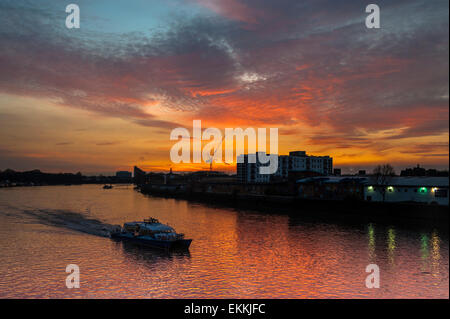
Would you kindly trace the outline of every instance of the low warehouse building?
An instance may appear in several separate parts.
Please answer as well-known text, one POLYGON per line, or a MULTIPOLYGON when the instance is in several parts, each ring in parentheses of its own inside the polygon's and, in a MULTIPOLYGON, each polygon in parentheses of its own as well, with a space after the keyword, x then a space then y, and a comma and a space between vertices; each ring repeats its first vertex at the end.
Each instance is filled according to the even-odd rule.
POLYGON ((449 205, 449 177, 392 177, 387 183, 387 185, 372 185, 369 177, 366 187, 364 189, 364 199, 368 201, 383 201, 383 191, 384 193, 384 201, 389 202, 418 202, 432 204, 449 205))

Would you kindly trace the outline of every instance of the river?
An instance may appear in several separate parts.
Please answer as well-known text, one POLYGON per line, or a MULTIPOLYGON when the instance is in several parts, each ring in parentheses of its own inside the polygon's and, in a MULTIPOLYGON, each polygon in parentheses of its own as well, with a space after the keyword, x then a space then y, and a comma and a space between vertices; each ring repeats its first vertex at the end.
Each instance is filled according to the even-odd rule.
POLYGON ((116 186, 110 190, 104 190, 101 185, 2 188, 0 192, 0 298, 449 298, 449 255, 448 232, 431 228, 410 228, 374 223, 348 223, 305 220, 300 214, 265 213, 212 206, 180 200, 144 196, 129 186, 116 186), (104 228, 128 221, 141 220, 151 215, 194 240, 188 252, 164 252, 112 240, 104 236, 104 228), (377 264, 380 270, 380 288, 367 288, 365 282, 368 275, 365 270, 368 264, 377 264), (80 288, 66 288, 67 264, 77 264, 80 270, 80 288))

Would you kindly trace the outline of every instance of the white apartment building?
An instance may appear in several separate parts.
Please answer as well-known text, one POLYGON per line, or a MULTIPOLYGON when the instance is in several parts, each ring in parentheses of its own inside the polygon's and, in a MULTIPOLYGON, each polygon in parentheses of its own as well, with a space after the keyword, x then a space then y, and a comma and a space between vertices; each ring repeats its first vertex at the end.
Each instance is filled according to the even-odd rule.
MULTIPOLYGON (((332 158, 328 156, 308 156, 305 151, 295 151, 288 154, 290 155, 278 155, 278 169, 274 176, 284 179, 288 178, 290 172, 303 172, 310 171, 318 173, 322 175, 332 175, 332 158)), ((245 183, 269 183, 272 175, 264 174, 259 174, 259 169, 262 165, 257 159, 256 163, 248 163, 248 154, 238 156, 238 158, 243 158, 243 163, 237 163, 237 176, 239 181, 245 183)))
POLYGON ((289 153, 289 155, 279 155, 279 166, 278 170, 275 175, 283 178, 287 178, 290 171, 298 172, 309 171, 315 172, 324 175, 332 175, 332 158, 328 156, 313 156, 307 155, 305 151, 294 151, 289 153))
POLYGON ((269 164, 262 164, 259 160, 258 154, 253 154, 256 158, 256 163, 250 163, 248 153, 243 155, 239 155, 237 159, 238 160, 237 167, 237 177, 239 182, 246 183, 269 183, 271 174, 260 174, 260 167, 269 164))

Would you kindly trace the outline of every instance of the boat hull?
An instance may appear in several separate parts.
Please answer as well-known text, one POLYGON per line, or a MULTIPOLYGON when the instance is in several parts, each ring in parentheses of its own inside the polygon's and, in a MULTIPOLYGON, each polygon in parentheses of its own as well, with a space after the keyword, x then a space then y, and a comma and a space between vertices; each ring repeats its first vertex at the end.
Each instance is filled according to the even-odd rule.
POLYGON ((111 238, 115 239, 124 240, 131 242, 137 243, 142 245, 154 248, 163 249, 188 249, 192 241, 191 239, 180 239, 172 241, 168 241, 160 240, 153 239, 146 236, 134 236, 130 234, 122 233, 117 233, 115 234, 111 234, 111 238))

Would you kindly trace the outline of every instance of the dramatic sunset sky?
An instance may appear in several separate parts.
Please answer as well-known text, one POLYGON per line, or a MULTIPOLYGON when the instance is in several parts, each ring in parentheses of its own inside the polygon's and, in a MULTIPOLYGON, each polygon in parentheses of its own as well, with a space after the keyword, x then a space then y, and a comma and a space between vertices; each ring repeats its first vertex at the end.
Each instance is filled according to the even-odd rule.
MULTIPOLYGON (((348 0, 122 0, 18 1, 0 0, 0 169, 82 172, 112 172, 137 165, 147 170, 187 170, 208 168, 208 164, 176 165, 170 163, 169 151, 174 142, 168 139, 172 128, 181 126, 192 129, 192 119, 201 119, 204 127, 279 127, 279 154, 286 154, 291 150, 305 150, 312 155, 331 155, 335 166, 349 172, 383 163, 392 163, 397 170, 419 163, 426 167, 448 169, 449 139, 449 0, 348 0), (81 12, 81 29, 65 28, 65 6, 71 3, 79 4, 81 12), (367 29, 365 7, 372 2, 381 7, 381 29, 367 29)), ((230 166, 222 165, 215 168, 231 170, 230 166)))

